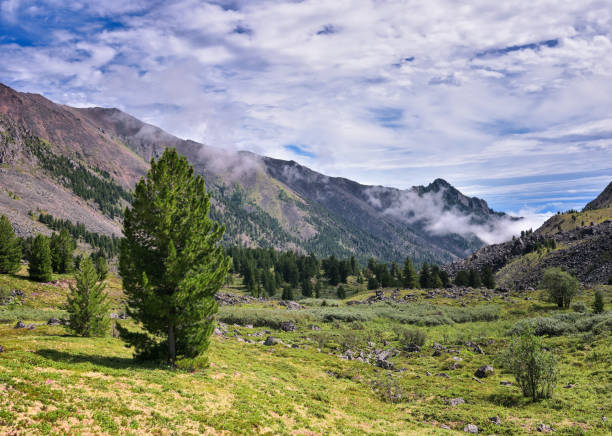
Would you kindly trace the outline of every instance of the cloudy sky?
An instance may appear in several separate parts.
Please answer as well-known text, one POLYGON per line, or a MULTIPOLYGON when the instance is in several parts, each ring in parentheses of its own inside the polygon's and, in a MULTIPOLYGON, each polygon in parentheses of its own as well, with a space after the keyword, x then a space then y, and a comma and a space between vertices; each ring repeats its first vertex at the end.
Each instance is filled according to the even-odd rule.
POLYGON ((404 188, 443 177, 467 194, 483 197, 497 210, 535 213, 582 206, 612 181, 612 1, 516 0, 511 2, 435 0, 426 1, 378 0, 230 1, 152 0, 59 1, 0 0, 0 81, 21 91, 40 92, 52 100, 70 105, 118 107, 175 135, 226 148, 244 149, 279 158, 292 159, 328 175, 348 177, 363 183, 404 188))

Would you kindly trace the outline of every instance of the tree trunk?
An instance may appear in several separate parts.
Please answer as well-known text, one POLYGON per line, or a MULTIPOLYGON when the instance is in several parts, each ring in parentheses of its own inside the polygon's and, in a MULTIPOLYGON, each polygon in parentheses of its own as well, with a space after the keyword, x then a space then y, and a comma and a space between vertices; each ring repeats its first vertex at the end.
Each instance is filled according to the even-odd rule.
POLYGON ((176 359, 176 341, 175 337, 174 326, 172 322, 169 322, 168 329, 168 356, 170 364, 174 367, 174 366, 176 359))

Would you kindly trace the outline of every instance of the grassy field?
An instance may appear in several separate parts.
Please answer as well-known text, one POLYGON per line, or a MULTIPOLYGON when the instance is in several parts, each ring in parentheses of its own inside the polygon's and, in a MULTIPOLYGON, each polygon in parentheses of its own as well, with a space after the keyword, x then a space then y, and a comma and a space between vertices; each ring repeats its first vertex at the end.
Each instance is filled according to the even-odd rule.
MULTIPOLYGON (((131 353, 118 338, 83 338, 71 336, 64 326, 46 326, 47 318, 62 315, 69 276, 57 276, 53 284, 36 284, 25 279, 24 272, 16 276, 0 276, 0 291, 22 290, 26 296, 0 308, 0 392, 0 434, 321 434, 460 434, 468 423, 477 425, 481 434, 535 434, 540 423, 552 426, 557 434, 612 434, 612 403, 612 322, 609 286, 606 293, 607 314, 600 317, 559 310, 542 300, 538 291, 501 297, 476 291, 457 299, 446 297, 428 298, 423 290, 402 290, 399 296, 410 295, 411 302, 345 305, 347 301, 364 299, 373 294, 361 293, 344 302, 309 299, 301 310, 291 311, 271 302, 221 308, 218 318, 233 321, 220 327, 227 333, 214 336, 209 351, 210 368, 194 373, 131 360, 131 353), (498 356, 516 323, 526 319, 550 329, 544 341, 560 362, 560 379, 553 398, 535 403, 523 398, 518 387, 499 384, 514 378, 502 370, 498 356), (394 349, 400 351, 388 359, 395 369, 383 369, 369 363, 340 358, 349 350, 355 353, 394 349), (403 352, 404 335, 418 329, 426 335, 422 351, 414 353, 403 352), (491 377, 474 380, 474 370, 487 363, 496 369, 491 377), (286 332, 277 329, 280 321, 295 321, 298 330, 286 332), (35 329, 13 329, 16 319, 37 325, 35 329), (282 342, 271 347, 260 344, 270 334, 282 342), (438 356, 432 356, 434 341, 447 349, 438 356), (452 407, 448 400, 461 397, 465 402, 452 407), (485 354, 476 353, 473 344, 479 344, 485 354), (489 418, 498 416, 501 424, 494 424, 489 418)), ((110 278, 110 289, 116 312, 121 311, 121 286, 117 278, 110 278)), ((590 306, 593 290, 587 290, 577 299, 590 306)))

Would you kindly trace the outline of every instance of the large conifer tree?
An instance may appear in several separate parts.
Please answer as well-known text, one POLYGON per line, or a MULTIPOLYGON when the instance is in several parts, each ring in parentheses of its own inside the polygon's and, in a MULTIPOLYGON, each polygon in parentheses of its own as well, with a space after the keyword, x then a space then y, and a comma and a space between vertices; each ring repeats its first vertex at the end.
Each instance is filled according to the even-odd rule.
POLYGON ((19 241, 16 237, 14 231, 10 222, 6 216, 2 215, 0 218, 0 273, 4 274, 17 272, 19 270, 21 257, 21 247, 19 241))
POLYGON ((73 253, 76 247, 76 244, 74 240, 66 229, 62 229, 59 234, 53 233, 50 240, 50 245, 53 272, 64 274, 73 270, 74 264, 73 253))
POLYGON ((408 256, 405 261, 403 270, 402 275, 403 287, 410 289, 416 288, 418 285, 418 280, 417 273, 410 258, 408 256))
POLYGON ((230 258, 225 256, 219 243, 225 227, 209 219, 210 197, 206 192, 203 177, 194 175, 193 167, 172 148, 166 150, 158 161, 152 160, 149 172, 136 186, 131 209, 126 209, 124 221, 124 237, 121 244, 119 267, 128 301, 128 314, 143 326, 143 332, 131 332, 119 326, 118 328, 123 339, 135 348, 137 356, 145 358, 165 358, 172 364, 179 358, 194 358, 206 350, 213 327, 213 315, 218 309, 214 296, 225 280, 230 258))

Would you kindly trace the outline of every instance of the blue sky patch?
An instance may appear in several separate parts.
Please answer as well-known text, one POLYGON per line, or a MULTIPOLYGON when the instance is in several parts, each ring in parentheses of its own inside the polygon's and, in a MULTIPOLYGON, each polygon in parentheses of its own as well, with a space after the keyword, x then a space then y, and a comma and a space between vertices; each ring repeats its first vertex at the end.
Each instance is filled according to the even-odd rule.
POLYGON ((316 155, 308 150, 305 146, 302 146, 291 144, 283 146, 285 149, 299 156, 314 158, 316 157, 316 155))

